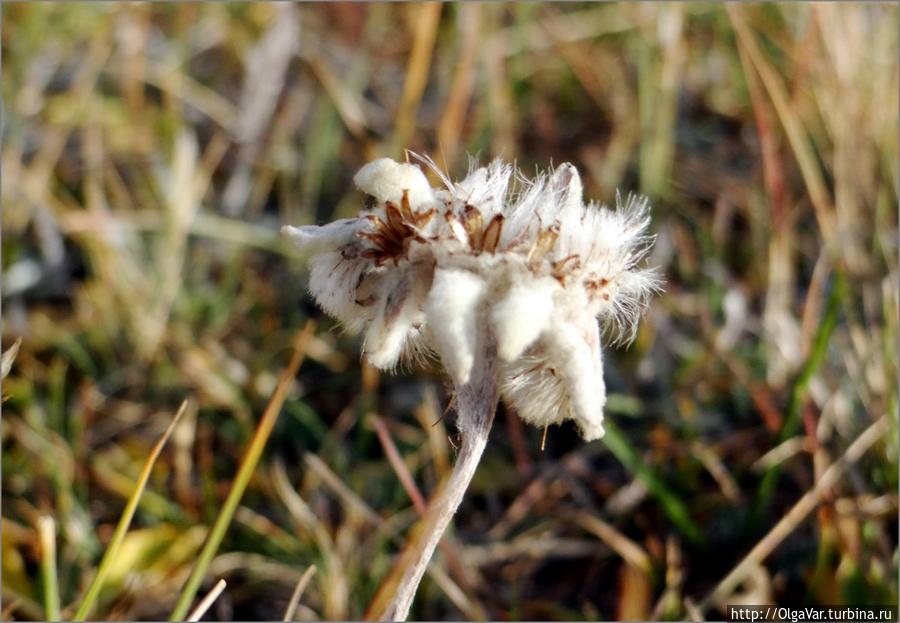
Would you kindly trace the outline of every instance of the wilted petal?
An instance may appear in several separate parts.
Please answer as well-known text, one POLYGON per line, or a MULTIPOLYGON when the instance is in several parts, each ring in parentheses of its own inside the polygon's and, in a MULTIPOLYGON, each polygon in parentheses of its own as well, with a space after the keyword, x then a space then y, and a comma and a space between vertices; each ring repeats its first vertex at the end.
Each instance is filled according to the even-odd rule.
POLYGON ((339 250, 313 256, 310 263, 309 291, 326 313, 338 319, 352 332, 360 330, 368 320, 367 311, 356 302, 356 287, 370 268, 369 261, 347 258, 339 250))
POLYGON ((403 350, 406 340, 420 311, 415 291, 416 285, 413 281, 413 272, 405 272, 394 286, 389 289, 377 303, 376 313, 369 326, 365 339, 364 354, 371 364, 380 369, 389 369, 395 366, 403 350))
POLYGON ((281 233, 288 238, 296 245, 306 252, 312 254, 335 250, 349 242, 358 230, 360 225, 359 219, 343 219, 321 226, 302 226, 298 227, 286 226, 281 227, 281 233))
POLYGON ((400 205, 404 191, 407 191, 410 204, 414 207, 434 201, 434 193, 425 175, 418 166, 410 164, 400 163, 388 158, 382 158, 373 161, 362 167, 354 177, 354 182, 361 191, 376 198, 380 203, 391 202, 400 205))
POLYGON ((498 342, 498 354, 506 361, 514 361, 537 339, 547 326, 554 308, 553 294, 558 286, 556 281, 548 278, 514 284, 503 299, 492 308, 491 319, 498 342))
POLYGON ((568 418, 567 398, 564 386, 555 370, 548 363, 542 348, 538 353, 525 355, 507 365, 501 390, 504 401, 513 408, 522 420, 534 426, 541 427, 559 423, 568 418))
POLYGON ((578 218, 583 211, 583 186, 577 169, 571 163, 563 163, 553 173, 550 181, 550 185, 554 192, 559 193, 559 210, 560 220, 578 218))
POLYGON ((590 316, 583 316, 572 322, 562 323, 546 334, 547 356, 565 388, 569 400, 570 416, 580 428, 583 437, 588 441, 602 437, 604 433, 603 422, 603 410, 606 400, 606 393, 603 375, 599 328, 595 319, 590 316))
POLYGON ((461 270, 438 270, 435 274, 431 290, 425 305, 428 325, 433 335, 443 362, 454 381, 459 384, 467 383, 472 368, 478 333, 476 323, 476 310, 485 287, 484 281, 472 272, 461 270))

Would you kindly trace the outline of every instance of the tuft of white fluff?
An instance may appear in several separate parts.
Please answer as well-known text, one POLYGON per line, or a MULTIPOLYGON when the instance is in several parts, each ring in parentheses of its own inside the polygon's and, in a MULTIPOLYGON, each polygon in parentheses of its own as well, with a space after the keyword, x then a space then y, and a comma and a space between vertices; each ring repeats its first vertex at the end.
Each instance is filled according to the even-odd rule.
POLYGON ((602 353, 597 322, 592 317, 583 315, 574 322, 563 324, 555 331, 547 335, 548 360, 557 372, 569 398, 570 418, 574 420, 586 441, 603 437, 603 410, 606 400, 606 392, 602 366, 602 353))
POLYGON ((328 252, 312 256, 310 264, 309 291, 325 312, 342 322, 351 333, 355 333, 362 329, 369 320, 368 314, 356 304, 354 296, 349 296, 344 284, 349 282, 358 283, 363 281, 366 268, 364 264, 347 262, 340 252, 328 252))
POLYGON ((436 270, 430 293, 425 304, 425 312, 438 352, 445 367, 456 384, 463 384, 468 382, 474 360, 477 332, 477 307, 485 289, 484 281, 474 273, 463 270, 436 270))
POLYGON ((357 219, 342 219, 323 226, 303 226, 299 227, 285 226, 281 228, 282 234, 290 239, 299 247, 312 254, 335 250, 349 242, 355 234, 358 228, 357 219))
POLYGON ((550 277, 512 284, 506 294, 491 310, 491 320, 498 343, 498 353, 503 360, 509 362, 518 358, 544 331, 549 325, 554 309, 553 295, 560 285, 550 277))
POLYGON ((380 158, 369 163, 362 167, 354 177, 354 182, 358 189, 367 194, 373 196, 379 203, 392 202, 396 204, 400 204, 404 190, 409 193, 409 200, 414 206, 430 202, 434 199, 432 189, 426 177, 419 167, 411 164, 403 163, 398 163, 388 158, 380 158))
POLYGON ((548 331, 529 352, 507 366, 501 390, 504 400, 513 407, 521 418, 532 425, 543 427, 569 418, 575 422, 584 439, 590 441, 604 436, 603 409, 607 398, 602 372, 602 354, 597 323, 590 316, 583 316, 580 321, 559 324, 558 330, 548 331))
POLYGON ((500 159, 480 168, 473 165, 465 179, 453 183, 429 158, 410 154, 435 171, 443 186, 433 189, 419 166, 383 158, 363 166, 353 179, 359 189, 375 199, 357 218, 337 221, 326 226, 284 227, 284 234, 311 254, 309 290, 325 311, 354 331, 365 331, 364 355, 377 368, 392 369, 404 354, 436 351, 457 387, 472 382, 473 362, 494 343, 501 364, 500 395, 526 421, 539 427, 572 419, 586 440, 602 436, 606 391, 603 376, 601 336, 624 344, 634 338, 641 313, 659 287, 659 276, 642 265, 654 239, 647 232, 650 222, 647 199, 629 195, 624 201, 617 195, 615 209, 584 201, 581 179, 575 167, 568 163, 529 179, 500 159))
POLYGON ((403 349, 406 338, 411 329, 417 315, 422 315, 412 291, 414 286, 411 282, 410 273, 400 274, 396 283, 392 285, 384 298, 379 301, 374 317, 369 324, 365 339, 364 354, 373 365, 380 368, 390 368, 396 363, 403 349))

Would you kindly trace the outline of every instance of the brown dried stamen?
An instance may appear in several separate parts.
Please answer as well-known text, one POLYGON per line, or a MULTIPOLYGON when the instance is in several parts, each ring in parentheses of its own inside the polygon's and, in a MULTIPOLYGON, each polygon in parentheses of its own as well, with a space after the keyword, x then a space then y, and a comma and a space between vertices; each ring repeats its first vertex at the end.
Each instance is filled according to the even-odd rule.
POLYGON ((490 222, 484 232, 481 242, 481 250, 491 253, 495 252, 499 243, 504 221, 503 215, 497 214, 490 222))
POLYGON ((401 239, 412 234, 412 229, 405 221, 403 216, 397 206, 391 202, 387 202, 385 206, 385 210, 387 218, 387 224, 390 231, 401 239))
POLYGON ((536 239, 529 252, 527 259, 528 262, 539 262, 552 250, 559 236, 559 226, 553 225, 548 228, 539 231, 536 239))
POLYGON ((408 221, 412 221, 415 219, 409 200, 409 194, 408 190, 403 190, 401 201, 401 213, 404 218, 408 221))
POLYGON ((417 232, 416 228, 427 223, 433 217, 434 209, 419 213, 414 213, 411 209, 408 198, 408 191, 404 191, 400 207, 390 201, 385 204, 386 221, 375 215, 364 216, 373 225, 373 231, 359 232, 356 236, 370 241, 375 247, 362 252, 362 257, 374 260, 377 266, 382 266, 388 259, 393 259, 396 264, 401 257, 406 257, 410 243, 414 240, 420 242, 426 242, 417 232))
POLYGON ((553 277, 559 281, 561 285, 565 286, 571 277, 571 273, 579 269, 581 265, 580 257, 576 254, 574 254, 553 263, 553 277))
POLYGON ((467 204, 464 209, 462 223, 465 230, 468 235, 470 247, 474 250, 479 250, 483 231, 483 218, 481 213, 478 209, 471 205, 467 204))
POLYGON ((601 278, 599 279, 590 280, 585 282, 585 287, 595 293, 602 292, 600 295, 604 301, 610 301, 610 294, 605 290, 610 282, 608 278, 601 278))

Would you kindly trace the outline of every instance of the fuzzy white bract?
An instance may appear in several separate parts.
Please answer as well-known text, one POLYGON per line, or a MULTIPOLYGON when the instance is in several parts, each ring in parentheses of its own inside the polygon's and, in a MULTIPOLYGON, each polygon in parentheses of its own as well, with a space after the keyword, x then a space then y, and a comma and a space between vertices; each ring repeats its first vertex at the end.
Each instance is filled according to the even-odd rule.
POLYGON ((365 165, 353 178, 358 188, 371 197, 372 205, 358 216, 321 226, 283 227, 283 232, 311 254, 310 291, 325 311, 354 331, 365 331, 364 355, 378 368, 391 369, 404 356, 437 352, 456 385, 467 384, 477 351, 490 341, 501 361, 501 395, 526 422, 539 426, 573 419, 586 440, 603 436, 603 410, 606 399, 600 336, 626 342, 634 337, 639 316, 660 283, 654 271, 640 267, 652 243, 647 200, 630 196, 613 210, 583 201, 581 180, 571 163, 529 180, 501 160, 471 171, 465 179, 454 184, 430 159, 419 158, 441 178, 443 187, 433 189, 419 166, 384 158, 365 165))

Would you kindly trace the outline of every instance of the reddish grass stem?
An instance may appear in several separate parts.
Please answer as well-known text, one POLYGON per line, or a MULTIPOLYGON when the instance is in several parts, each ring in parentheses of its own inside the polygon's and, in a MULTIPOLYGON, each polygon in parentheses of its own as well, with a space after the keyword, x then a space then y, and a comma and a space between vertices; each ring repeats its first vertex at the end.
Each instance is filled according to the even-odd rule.
POLYGON ((436 548, 458 508, 473 477, 485 448, 493 422, 499 393, 497 378, 495 345, 490 343, 476 359, 469 382, 457 387, 458 413, 458 426, 461 437, 460 451, 446 485, 432 501, 426 514, 420 538, 401 562, 406 567, 393 597, 382 615, 380 620, 405 621, 418 587, 436 548))

